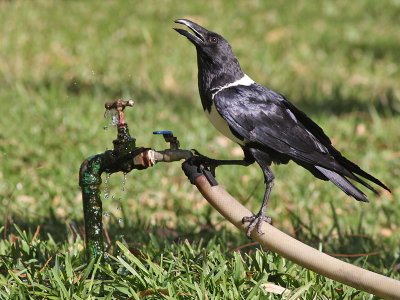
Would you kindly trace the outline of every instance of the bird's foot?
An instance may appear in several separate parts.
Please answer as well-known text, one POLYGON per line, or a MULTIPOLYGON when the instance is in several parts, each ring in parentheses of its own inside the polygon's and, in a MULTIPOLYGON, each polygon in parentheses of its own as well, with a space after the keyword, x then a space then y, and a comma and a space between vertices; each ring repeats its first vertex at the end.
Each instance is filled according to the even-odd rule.
POLYGON ((191 159, 196 161, 200 161, 206 165, 208 166, 208 165, 212 164, 216 164, 217 160, 213 159, 210 158, 204 155, 203 155, 195 149, 192 149, 192 150, 195 155, 191 157, 191 159))
POLYGON ((271 223, 271 218, 267 216, 265 216, 264 212, 260 212, 255 215, 247 217, 243 217, 242 222, 243 224, 247 222, 249 222, 250 223, 248 228, 246 232, 247 237, 250 238, 250 236, 252 232, 256 227, 257 229, 258 234, 262 235, 265 233, 261 231, 261 227, 264 221, 268 223, 271 223))
POLYGON ((203 174, 207 179, 211 186, 215 186, 219 184, 215 179, 215 168, 216 164, 213 162, 217 160, 212 159, 200 154, 196 149, 192 149, 194 155, 189 158, 185 161, 183 165, 183 169, 185 173, 190 179, 192 184, 195 184, 195 179, 191 178, 192 174, 203 174), (195 170, 195 173, 192 171, 195 170))
POLYGON ((189 159, 190 163, 196 165, 198 165, 203 168, 209 168, 213 176, 215 177, 215 170, 220 164, 218 160, 210 158, 199 153, 196 149, 192 149, 192 150, 195 155, 190 158, 189 159))

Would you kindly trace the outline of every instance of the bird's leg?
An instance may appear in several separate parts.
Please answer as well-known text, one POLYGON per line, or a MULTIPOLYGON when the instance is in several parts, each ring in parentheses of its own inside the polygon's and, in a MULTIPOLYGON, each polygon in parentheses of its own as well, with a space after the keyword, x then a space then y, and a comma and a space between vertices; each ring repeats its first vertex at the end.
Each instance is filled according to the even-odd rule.
POLYGON ((271 218, 266 216, 266 208, 271 191, 274 184, 274 180, 275 178, 273 173, 269 165, 270 163, 268 155, 257 150, 251 152, 255 159, 262 169, 263 171, 266 185, 266 189, 263 200, 261 208, 257 214, 252 216, 247 217, 243 217, 242 223, 248 222, 250 223, 246 233, 249 238, 252 232, 256 226, 257 227, 257 231, 259 235, 265 234, 261 230, 262 223, 265 221, 271 224, 271 218))
POLYGON ((246 233, 247 236, 250 237, 251 233, 257 225, 257 232, 261 235, 265 233, 261 231, 262 222, 265 221, 269 223, 271 223, 271 218, 267 216, 266 215, 266 207, 268 202, 269 196, 270 193, 274 184, 273 178, 271 182, 266 182, 267 188, 266 186, 266 191, 264 197, 261 208, 257 214, 252 216, 244 217, 243 216, 242 223, 248 222, 250 223, 246 233))

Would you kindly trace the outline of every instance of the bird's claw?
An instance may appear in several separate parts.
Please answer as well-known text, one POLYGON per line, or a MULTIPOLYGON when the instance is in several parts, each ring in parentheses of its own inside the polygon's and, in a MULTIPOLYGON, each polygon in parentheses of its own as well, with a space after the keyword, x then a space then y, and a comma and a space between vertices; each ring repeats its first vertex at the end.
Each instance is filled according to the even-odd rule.
POLYGON ((259 213, 256 215, 251 216, 247 217, 243 217, 242 220, 242 222, 243 224, 247 222, 249 222, 250 223, 246 232, 247 237, 250 238, 250 236, 252 232, 255 228, 257 225, 257 233, 261 235, 262 235, 265 233, 261 231, 261 227, 264 221, 268 223, 271 223, 271 218, 267 216, 266 217, 263 213, 259 213))
POLYGON ((214 160, 202 155, 196 150, 192 149, 194 155, 187 159, 182 166, 185 173, 189 178, 192 184, 195 184, 195 180, 199 175, 203 174, 207 179, 211 186, 215 186, 219 184, 215 179, 215 169, 214 165, 210 162, 214 161, 214 160), (193 167, 187 167, 191 165, 193 167))
POLYGON ((190 158, 189 159, 190 163, 193 164, 199 165, 199 167, 203 169, 205 168, 209 168, 212 175, 215 177, 215 170, 218 165, 219 165, 217 160, 213 159, 203 155, 195 149, 191 149, 195 155, 190 158))
POLYGON ((195 155, 191 157, 191 159, 199 161, 201 161, 208 166, 208 165, 213 164, 216 160, 210 158, 204 155, 203 155, 195 149, 191 149, 195 155))
POLYGON ((195 149, 191 149, 192 152, 197 156, 202 156, 204 155, 200 154, 200 152, 195 149))

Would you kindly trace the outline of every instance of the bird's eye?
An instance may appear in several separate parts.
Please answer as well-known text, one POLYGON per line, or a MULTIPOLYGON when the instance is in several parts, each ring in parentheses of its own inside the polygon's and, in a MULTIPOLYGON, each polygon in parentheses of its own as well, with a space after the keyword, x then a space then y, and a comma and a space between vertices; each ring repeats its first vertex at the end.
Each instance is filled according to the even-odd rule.
POLYGON ((216 37, 211 37, 210 40, 211 43, 216 44, 218 41, 216 37))

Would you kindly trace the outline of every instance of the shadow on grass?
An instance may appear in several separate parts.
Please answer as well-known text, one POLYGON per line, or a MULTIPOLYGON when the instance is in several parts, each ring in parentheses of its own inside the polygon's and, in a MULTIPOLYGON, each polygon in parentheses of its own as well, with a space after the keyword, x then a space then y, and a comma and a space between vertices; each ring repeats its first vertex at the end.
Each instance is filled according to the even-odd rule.
POLYGON ((340 116, 354 113, 369 114, 372 109, 380 115, 390 116, 400 113, 400 102, 399 100, 391 89, 382 92, 377 96, 372 96, 368 99, 364 99, 356 94, 358 93, 355 91, 355 95, 345 95, 344 96, 340 86, 334 87, 329 95, 324 94, 318 89, 314 89, 312 98, 305 92, 302 94, 288 96, 289 100, 295 104, 301 110, 310 115, 324 115, 328 116, 333 115, 340 116))
MULTIPOLYGON (((319 87, 314 87, 309 90, 299 94, 284 94, 289 100, 306 113, 312 115, 317 115, 321 114, 330 115, 344 115, 357 112, 364 113, 369 113, 372 106, 378 114, 391 115, 400 113, 400 102, 391 88, 380 92, 371 91, 372 96, 368 99, 364 99, 357 94, 357 88, 353 90, 354 95, 345 95, 341 86, 335 85, 329 95, 323 93, 319 87)), ((91 96, 96 99, 101 95, 106 95, 107 99, 119 99, 123 94, 135 95, 139 101, 147 101, 155 103, 163 101, 174 100, 178 100, 169 103, 174 106, 183 103, 192 103, 197 101, 200 105, 200 99, 198 94, 194 95, 183 95, 180 89, 173 92, 155 88, 151 90, 141 88, 136 85, 130 80, 122 80, 118 85, 110 86, 100 81, 94 82, 87 82, 78 78, 73 78, 67 82, 60 78, 57 84, 57 88, 62 88, 68 94, 75 97, 85 95, 91 96)), ((27 82, 26 85, 37 91, 42 90, 50 90, 54 87, 56 79, 52 78, 38 83, 27 82)), ((190 84, 197 85, 196 81, 190 84)))
MULTIPOLYGON (((162 222, 153 226, 150 219, 141 217, 140 211, 134 216, 123 213, 122 222, 119 222, 117 217, 111 216, 105 223, 106 217, 103 218, 105 229, 104 242, 110 241, 111 245, 115 245, 116 241, 125 241, 129 246, 147 248, 151 243, 151 247, 158 247, 162 248, 164 243, 180 243, 187 240, 191 243, 203 243, 217 236, 224 241, 220 248, 229 251, 241 245, 252 242, 246 236, 238 231, 232 231, 223 226, 216 226, 210 222, 206 222, 201 224, 188 224, 184 218, 180 219, 177 223, 172 226, 162 222)), ((13 225, 14 223, 22 230, 26 231, 28 236, 33 236, 36 230, 40 227, 39 231, 36 237, 43 241, 52 240, 57 244, 61 245, 75 240, 79 237, 83 242, 84 238, 84 219, 67 221, 56 218, 56 216, 51 208, 49 213, 50 217, 44 219, 27 221, 19 218, 13 218, 12 224, 9 223, 7 229, 7 238, 15 239, 19 234, 17 230, 13 225)), ((5 232, 0 232, 3 236, 5 232)))

